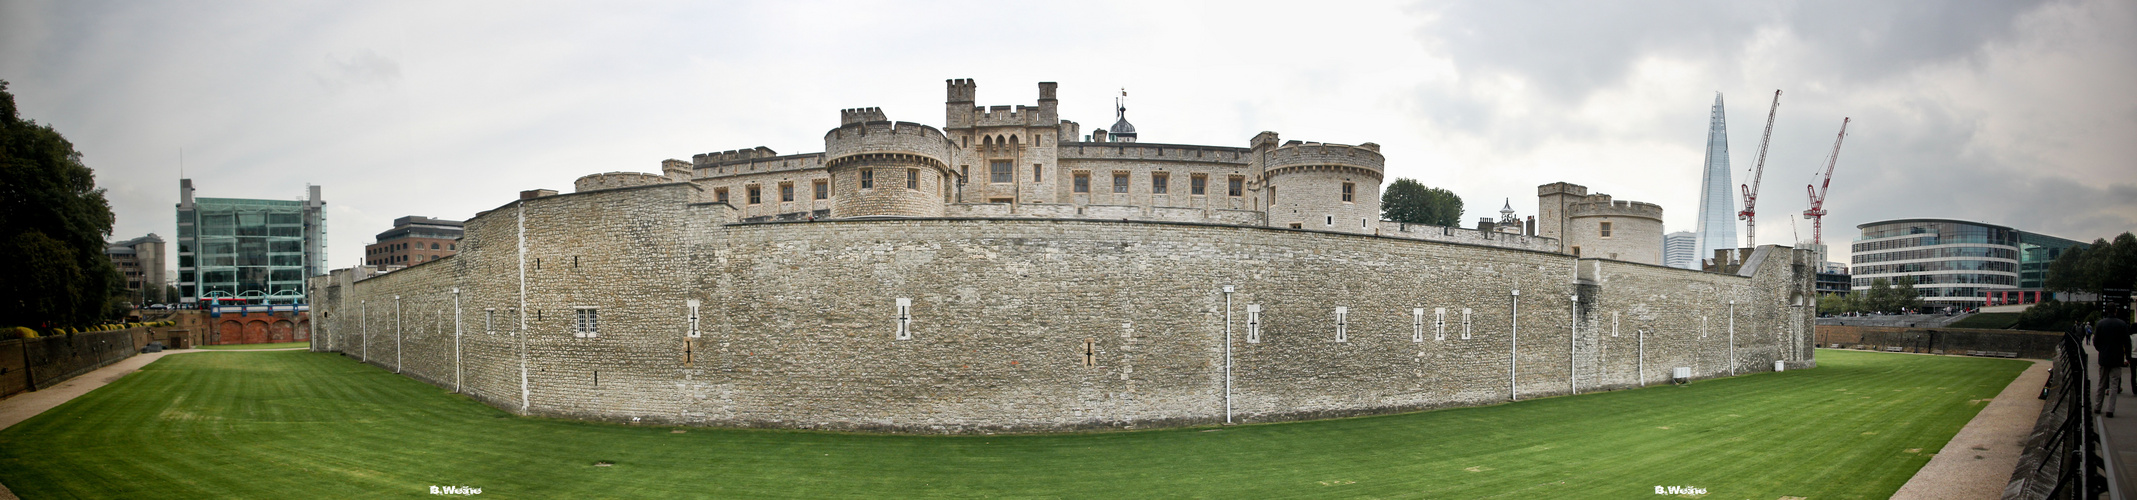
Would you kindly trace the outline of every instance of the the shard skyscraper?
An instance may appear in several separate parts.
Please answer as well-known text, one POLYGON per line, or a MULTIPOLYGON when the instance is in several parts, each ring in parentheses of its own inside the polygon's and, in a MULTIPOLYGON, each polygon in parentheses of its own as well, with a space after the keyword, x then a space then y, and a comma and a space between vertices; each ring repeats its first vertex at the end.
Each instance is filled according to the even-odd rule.
POLYGON ((1727 141, 1726 120, 1722 95, 1717 91, 1711 114, 1696 232, 1696 246, 1695 261, 1714 258, 1714 250, 1738 248, 1739 243, 1735 223, 1738 210, 1735 206, 1727 141))

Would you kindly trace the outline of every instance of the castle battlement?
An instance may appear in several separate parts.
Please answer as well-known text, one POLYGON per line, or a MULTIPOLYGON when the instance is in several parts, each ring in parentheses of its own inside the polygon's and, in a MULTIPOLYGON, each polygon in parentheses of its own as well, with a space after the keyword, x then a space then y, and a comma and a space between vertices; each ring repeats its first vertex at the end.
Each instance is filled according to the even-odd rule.
POLYGON ((608 172, 586 175, 579 178, 574 182, 574 192, 585 192, 599 190, 644 186, 671 182, 668 178, 660 175, 638 172, 608 172))
POLYGON ((864 108, 851 108, 841 110, 841 125, 877 121, 885 121, 889 120, 879 107, 866 107, 864 108))
POLYGON ((846 124, 825 134, 825 146, 826 164, 833 163, 844 157, 861 154, 878 153, 908 153, 932 158, 938 163, 946 163, 954 146, 940 130, 930 126, 909 122, 873 121, 867 122, 846 124))
POLYGON ((1356 146, 1339 144, 1292 141, 1269 151, 1266 165, 1273 175, 1280 170, 1300 169, 1319 167, 1334 167, 1340 169, 1355 169, 1368 173, 1377 178, 1383 175, 1385 161, 1376 144, 1356 146))
POLYGON ((714 164, 728 162, 778 156, 776 152, 767 147, 760 146, 755 148, 722 151, 714 153, 703 153, 692 156, 692 162, 696 167, 701 168, 714 164))
POLYGON ((1633 217, 1653 219, 1659 221, 1662 217, 1662 208, 1658 205, 1644 202, 1613 200, 1608 194, 1597 194, 1587 196, 1567 206, 1568 217, 1612 216, 1633 217))
POLYGON ((1146 143, 1108 142, 1061 142, 1057 154, 1064 159, 1127 159, 1153 161, 1182 161, 1245 164, 1249 162, 1252 150, 1244 148, 1212 146, 1146 143))

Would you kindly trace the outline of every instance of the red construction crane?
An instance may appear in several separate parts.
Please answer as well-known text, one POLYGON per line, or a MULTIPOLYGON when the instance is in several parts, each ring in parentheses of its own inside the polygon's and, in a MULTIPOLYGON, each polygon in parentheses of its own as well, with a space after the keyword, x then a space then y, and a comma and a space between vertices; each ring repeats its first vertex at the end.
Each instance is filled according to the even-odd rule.
POLYGON ((1781 91, 1777 89, 1769 112, 1769 116, 1756 157, 1752 184, 1739 186, 1743 190, 1744 209, 1738 213, 1740 219, 1746 221, 1746 246, 1757 248, 1756 235, 1755 208, 1759 185, 1762 179, 1764 162, 1781 91))
POLYGON ((1828 212, 1822 207, 1842 143, 1846 135, 1846 129, 1850 119, 1844 117, 1843 123, 1818 184, 1807 186, 1809 197, 1808 209, 1802 213, 1804 218, 1813 219, 1813 244, 1822 244, 1822 218, 1828 212))

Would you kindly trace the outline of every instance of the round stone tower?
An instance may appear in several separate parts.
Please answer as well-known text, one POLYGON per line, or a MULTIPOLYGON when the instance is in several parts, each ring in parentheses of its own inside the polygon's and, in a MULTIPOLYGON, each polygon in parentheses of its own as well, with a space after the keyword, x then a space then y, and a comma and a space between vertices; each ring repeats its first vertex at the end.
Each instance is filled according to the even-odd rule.
POLYGON ((947 164, 953 144, 937 129, 916 123, 887 121, 874 107, 843 111, 844 124, 825 135, 825 165, 829 175, 833 201, 830 216, 836 218, 884 216, 909 217, 938 217, 944 214, 945 187, 951 171, 947 164))
POLYGON ((1292 141, 1280 147, 1269 147, 1263 157, 1269 200, 1268 219, 1271 227, 1288 227, 1372 234, 1376 232, 1379 218, 1384 161, 1377 144, 1369 143, 1356 146, 1292 141))
POLYGON ((1662 265, 1662 207, 1651 203, 1627 201, 1614 201, 1607 193, 1586 196, 1566 205, 1563 241, 1567 253, 1586 258, 1601 258, 1657 265, 1662 265))

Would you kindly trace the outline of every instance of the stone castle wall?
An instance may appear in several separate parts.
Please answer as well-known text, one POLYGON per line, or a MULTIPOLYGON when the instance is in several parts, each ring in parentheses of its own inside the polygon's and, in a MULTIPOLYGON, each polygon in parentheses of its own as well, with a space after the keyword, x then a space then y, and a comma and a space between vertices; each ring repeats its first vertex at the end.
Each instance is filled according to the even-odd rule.
POLYGON ((1233 333, 1236 421, 1274 421, 1477 404, 1663 381, 1670 366, 1692 366, 1700 378, 1772 370, 1771 358, 1808 366, 1808 308, 1790 307, 1775 295, 1810 286, 1797 252, 1766 246, 1738 276, 1572 258, 1561 254, 1452 243, 1247 226, 1050 219, 900 219, 736 224, 737 213, 725 204, 692 204, 703 188, 677 183, 521 200, 470 219, 461 254, 353 283, 345 272, 319 278, 315 349, 335 351, 525 414, 622 421, 935 433, 1130 428, 1222 422, 1225 326, 1233 333), (593 337, 577 333, 573 322, 587 314, 599 320, 593 337), (906 299, 909 339, 899 340, 899 299, 906 299), (1582 296, 1579 335, 1572 334, 1574 295, 1582 296), (1648 329, 1643 350, 1634 346, 1634 328, 1648 329), (1470 309, 1469 338, 1462 338, 1462 309, 1470 309), (1725 322, 1736 322, 1733 352, 1725 322))

